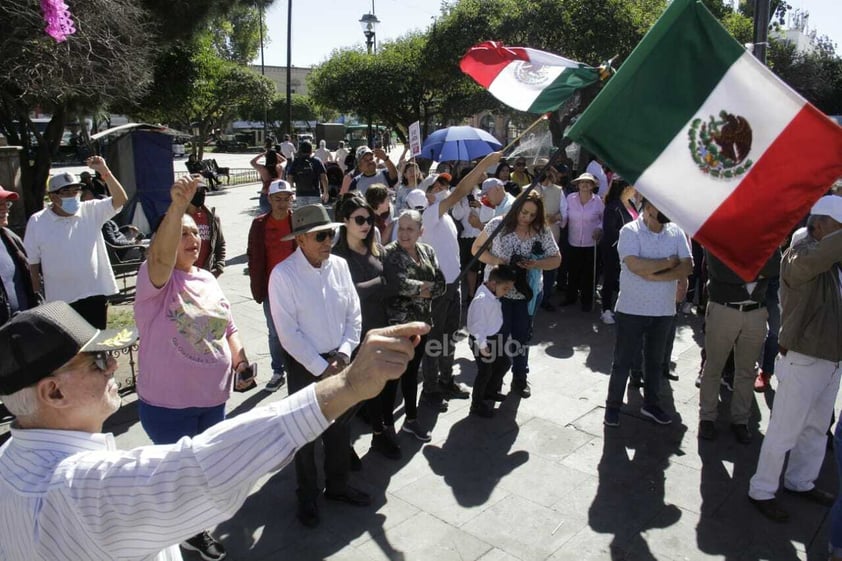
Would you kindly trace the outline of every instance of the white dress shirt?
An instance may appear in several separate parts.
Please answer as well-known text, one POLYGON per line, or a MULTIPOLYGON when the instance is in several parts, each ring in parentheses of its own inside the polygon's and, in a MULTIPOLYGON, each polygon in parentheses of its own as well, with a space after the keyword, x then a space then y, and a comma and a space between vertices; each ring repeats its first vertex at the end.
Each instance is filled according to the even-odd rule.
POLYGON ((236 514, 257 480, 267 472, 286 466, 300 447, 316 438, 330 425, 319 408, 312 384, 286 399, 224 421, 192 439, 185 437, 175 444, 139 447, 128 451, 117 450, 113 435, 72 431, 11 428, 12 437, 0 450, 0 559, 7 561, 41 560, 46 561, 88 560, 107 561, 122 559, 165 561, 182 560, 177 543, 236 514))
POLYGON ((498 298, 483 283, 476 291, 475 295, 469 306, 467 314, 467 331, 475 338, 479 348, 485 348, 488 339, 500 332, 503 324, 503 317, 501 304, 498 298))
POLYGON ((272 316, 282 347, 314 376, 320 376, 329 364, 321 355, 335 350, 349 357, 360 341, 362 322, 359 298, 346 261, 333 254, 319 267, 312 266, 299 247, 290 257, 276 265, 270 276, 268 291, 272 316))

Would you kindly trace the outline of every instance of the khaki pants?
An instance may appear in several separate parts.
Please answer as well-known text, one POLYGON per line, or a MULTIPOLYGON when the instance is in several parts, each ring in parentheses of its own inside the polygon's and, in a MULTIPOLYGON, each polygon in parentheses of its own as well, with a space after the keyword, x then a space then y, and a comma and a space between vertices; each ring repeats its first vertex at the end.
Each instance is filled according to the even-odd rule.
POLYGON ((755 377, 755 363, 766 338, 768 313, 765 307, 746 312, 741 311, 713 302, 709 302, 706 313, 705 338, 706 359, 703 371, 700 392, 700 421, 715 421, 717 417, 721 375, 729 353, 733 348, 735 364, 734 390, 731 402, 731 424, 747 424, 748 422, 754 397, 753 384, 755 377))

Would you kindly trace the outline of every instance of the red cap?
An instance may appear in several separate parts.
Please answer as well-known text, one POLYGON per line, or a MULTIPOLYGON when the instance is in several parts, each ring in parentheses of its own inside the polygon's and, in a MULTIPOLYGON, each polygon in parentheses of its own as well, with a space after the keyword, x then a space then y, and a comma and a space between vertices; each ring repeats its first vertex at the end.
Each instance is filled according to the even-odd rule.
POLYGON ((17 192, 5 190, 1 185, 0 187, 0 200, 4 200, 15 201, 20 198, 17 192))

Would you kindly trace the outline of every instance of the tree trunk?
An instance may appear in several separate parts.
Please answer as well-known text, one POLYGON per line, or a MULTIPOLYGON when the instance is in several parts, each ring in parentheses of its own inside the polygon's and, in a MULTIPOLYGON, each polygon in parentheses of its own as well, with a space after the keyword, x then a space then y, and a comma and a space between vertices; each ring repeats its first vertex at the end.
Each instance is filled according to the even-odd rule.
POLYGON ((38 141, 34 148, 34 159, 30 165, 27 149, 21 152, 21 187, 24 198, 24 205, 27 219, 33 214, 43 209, 47 182, 49 178, 52 160, 52 155, 58 147, 63 133, 66 117, 66 111, 64 106, 58 106, 55 111, 43 135, 37 132, 33 124, 26 115, 26 124, 34 133, 38 141))

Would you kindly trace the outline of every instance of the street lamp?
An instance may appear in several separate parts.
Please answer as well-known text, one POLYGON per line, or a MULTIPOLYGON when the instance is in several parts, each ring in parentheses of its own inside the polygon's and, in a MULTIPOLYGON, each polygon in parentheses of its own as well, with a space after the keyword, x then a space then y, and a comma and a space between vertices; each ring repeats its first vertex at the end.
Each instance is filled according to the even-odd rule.
POLYGON ((373 13, 369 13, 363 15, 359 21, 366 39, 367 53, 372 55, 372 51, 376 52, 376 46, 375 42, 376 34, 376 28, 380 21, 373 13))
MULTIPOLYGON (((367 53, 371 56, 373 49, 376 54, 376 30, 377 26, 380 22, 374 13, 374 0, 372 0, 372 13, 364 14, 359 21, 366 39, 367 53)), ((368 144, 373 146, 375 142, 372 142, 372 130, 371 115, 369 111, 368 120, 368 128, 367 132, 368 140, 368 144)))

